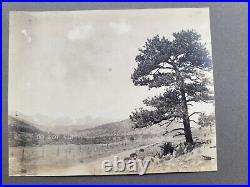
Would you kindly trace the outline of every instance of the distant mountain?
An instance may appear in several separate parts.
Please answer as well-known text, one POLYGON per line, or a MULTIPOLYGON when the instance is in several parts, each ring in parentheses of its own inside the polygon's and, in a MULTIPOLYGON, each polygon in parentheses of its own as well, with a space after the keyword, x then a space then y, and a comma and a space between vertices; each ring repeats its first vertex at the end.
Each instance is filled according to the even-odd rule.
POLYGON ((101 124, 92 128, 87 128, 83 125, 79 124, 80 125, 63 125, 65 124, 51 126, 47 124, 40 125, 35 122, 32 118, 27 118, 29 117, 19 115, 18 117, 9 116, 9 125, 11 129, 17 132, 24 131, 28 133, 42 133, 65 134, 81 136, 87 138, 91 138, 109 136, 117 136, 136 135, 134 134, 141 135, 150 135, 161 134, 165 131, 163 128, 157 125, 140 129, 134 129, 132 121, 130 119, 126 119, 121 121, 101 124))
POLYGON ((96 117, 96 118, 89 116, 85 116, 76 120, 73 120, 69 117, 60 117, 56 118, 54 117, 50 117, 46 115, 39 114, 33 115, 28 115, 21 112, 12 112, 10 116, 14 116, 18 119, 26 121, 32 124, 36 127, 43 131, 49 132, 57 134, 67 134, 72 132, 73 131, 87 129, 95 127, 109 122, 113 120, 110 119, 101 117, 96 117))

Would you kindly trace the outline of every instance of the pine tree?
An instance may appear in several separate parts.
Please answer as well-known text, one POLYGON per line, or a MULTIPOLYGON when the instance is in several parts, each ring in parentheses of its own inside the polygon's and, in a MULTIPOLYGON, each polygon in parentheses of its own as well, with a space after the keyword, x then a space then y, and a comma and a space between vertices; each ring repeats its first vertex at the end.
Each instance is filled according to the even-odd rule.
POLYGON ((138 109, 130 115, 130 119, 134 122, 136 128, 141 128, 157 124, 161 124, 161 122, 166 120, 169 124, 175 120, 183 122, 183 128, 177 128, 172 131, 181 131, 176 135, 184 135, 187 143, 193 144, 192 134, 190 125, 191 117, 199 112, 195 112, 189 115, 189 107, 195 102, 208 102, 212 100, 213 96, 208 86, 209 82, 204 73, 211 70, 211 59, 208 51, 205 46, 201 41, 201 35, 193 30, 182 31, 173 33, 173 40, 169 40, 164 37, 161 38, 157 35, 151 39, 148 39, 142 49, 139 49, 139 53, 135 59, 137 65, 131 77, 135 86, 147 86, 150 88, 164 88, 165 92, 156 97, 144 99, 143 103, 150 109, 138 109))

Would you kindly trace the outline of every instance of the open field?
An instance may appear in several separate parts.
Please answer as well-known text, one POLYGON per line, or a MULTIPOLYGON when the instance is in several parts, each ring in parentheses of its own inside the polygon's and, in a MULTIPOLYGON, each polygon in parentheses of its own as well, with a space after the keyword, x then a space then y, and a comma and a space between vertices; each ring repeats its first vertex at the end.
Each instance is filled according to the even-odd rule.
MULTIPOLYGON (((41 170, 47 170, 46 173, 51 173, 48 171, 56 168, 68 170, 66 169, 76 165, 83 165, 97 159, 116 154, 122 152, 126 150, 130 150, 139 147, 144 146, 150 143, 150 140, 143 140, 145 141, 129 142, 125 141, 121 142, 106 144, 96 144, 76 145, 72 144, 52 145, 35 146, 21 147, 10 147, 9 150, 10 175, 40 175, 41 170)), ((56 175, 56 173, 53 174, 56 175)))
MULTIPOLYGON (((152 139, 140 139, 136 141, 124 141, 107 144, 96 144, 76 145, 72 144, 64 145, 45 145, 41 146, 15 147, 11 147, 9 152, 10 156, 10 172, 9 170, 10 175, 19 176, 25 175, 26 176, 36 175, 47 176, 72 175, 86 175, 99 174, 103 175, 110 174, 132 174, 128 172, 119 173, 111 172, 105 173, 101 168, 102 161, 108 159, 113 160, 115 155, 122 159, 128 159, 132 153, 137 154, 137 159, 150 159, 150 164, 147 172, 154 173, 167 171, 172 172, 183 171, 216 170, 216 164, 210 164, 217 162, 216 155, 216 149, 211 147, 215 146, 215 131, 210 132, 210 128, 203 128, 202 130, 194 129, 194 135, 206 135, 202 141, 210 140, 206 144, 194 149, 192 152, 177 156, 177 152, 174 156, 159 157, 161 150, 159 147, 164 141, 173 141, 172 137, 168 136, 162 137, 156 137, 152 139), (204 160, 203 156, 210 156, 213 160, 204 160), (143 152, 138 151, 143 149, 143 152)), ((183 137, 180 137, 173 140, 178 144, 183 142, 183 137)))

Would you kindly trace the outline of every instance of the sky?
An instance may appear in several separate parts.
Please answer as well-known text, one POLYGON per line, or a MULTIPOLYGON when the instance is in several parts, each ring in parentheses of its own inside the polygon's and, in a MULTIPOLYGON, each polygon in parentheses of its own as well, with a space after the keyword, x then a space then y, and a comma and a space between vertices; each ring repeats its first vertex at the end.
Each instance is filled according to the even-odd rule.
MULTIPOLYGON (((136 65, 134 60, 139 48, 143 46, 147 38, 151 38, 157 34, 172 39, 172 32, 177 32, 183 29, 194 29, 201 34, 203 40, 211 54, 211 44, 209 14, 209 8, 179 9, 165 9, 123 10, 102 10, 51 12, 10 12, 9 88, 9 113, 20 112, 29 116, 41 115, 53 118, 69 118, 75 121, 84 118, 89 117, 114 121, 126 119, 134 109, 143 106, 141 101, 149 96, 157 94, 157 90, 149 91, 147 87, 135 87, 130 77, 136 65)), ((208 106, 199 105, 199 109, 207 110, 208 106)))

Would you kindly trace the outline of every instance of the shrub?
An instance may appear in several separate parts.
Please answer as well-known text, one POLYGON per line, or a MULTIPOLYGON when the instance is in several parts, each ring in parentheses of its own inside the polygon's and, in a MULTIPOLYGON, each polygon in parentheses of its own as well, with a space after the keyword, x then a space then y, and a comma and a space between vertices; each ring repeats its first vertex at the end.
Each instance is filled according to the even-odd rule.
POLYGON ((168 143, 165 143, 159 147, 162 149, 163 153, 162 154, 163 156, 166 155, 170 154, 173 155, 174 149, 174 147, 173 147, 171 142, 166 142, 168 143))

